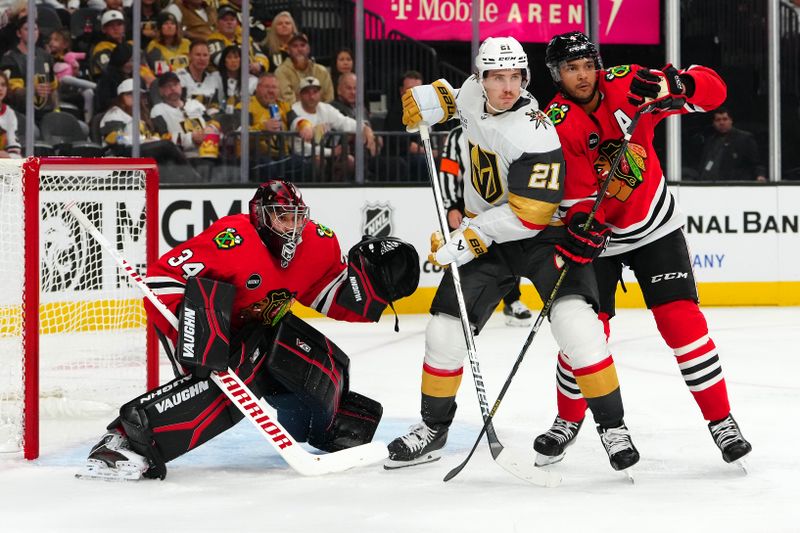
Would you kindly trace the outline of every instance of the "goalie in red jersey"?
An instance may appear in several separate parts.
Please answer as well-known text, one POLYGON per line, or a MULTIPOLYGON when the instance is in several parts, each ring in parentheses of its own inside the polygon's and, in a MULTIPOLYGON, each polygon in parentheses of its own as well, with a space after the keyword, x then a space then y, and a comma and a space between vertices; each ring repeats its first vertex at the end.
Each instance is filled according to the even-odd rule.
MULTIPOLYGON (((583 33, 575 32, 555 36, 547 47, 546 62, 559 91, 546 110, 560 138, 567 169, 563 218, 568 228, 568 237, 560 248, 564 258, 581 265, 593 261, 600 294, 600 316, 610 334, 609 320, 615 315, 615 292, 624 265, 634 272, 663 339, 672 349, 682 375, 709 426, 713 438, 726 462, 737 461, 752 450, 730 413, 727 390, 715 344, 709 336, 706 320, 698 306, 698 297, 683 229, 684 219, 668 187, 652 143, 655 126, 668 115, 715 110, 726 98, 726 85, 716 72, 700 65, 681 70, 669 64, 657 71, 636 65, 625 65, 604 69, 598 51, 583 33), (611 164, 623 144, 623 136, 638 111, 642 113, 617 170, 609 177, 611 164), (612 180, 589 231, 582 230, 604 178, 612 180)), ((538 464, 550 464, 560 460, 580 429, 586 408, 568 358, 560 352, 557 367, 558 414, 552 427, 534 441, 538 464)))
POLYGON ((144 304, 174 368, 177 378, 123 405, 100 442, 92 450, 78 477, 134 480, 143 477, 166 477, 166 463, 206 442, 236 424, 243 416, 209 378, 210 372, 231 369, 257 394, 277 409, 279 421, 295 439, 325 451, 336 451, 370 442, 382 415, 381 403, 350 390, 348 357, 335 343, 289 312, 294 300, 332 318, 354 322, 377 322, 388 304, 415 291, 419 278, 419 257, 412 246, 398 239, 365 237, 344 258, 333 230, 309 219, 309 210, 295 186, 282 180, 261 184, 250 203, 250 213, 223 217, 196 236, 166 253, 147 269, 146 284, 181 321, 177 331, 148 300, 144 304))

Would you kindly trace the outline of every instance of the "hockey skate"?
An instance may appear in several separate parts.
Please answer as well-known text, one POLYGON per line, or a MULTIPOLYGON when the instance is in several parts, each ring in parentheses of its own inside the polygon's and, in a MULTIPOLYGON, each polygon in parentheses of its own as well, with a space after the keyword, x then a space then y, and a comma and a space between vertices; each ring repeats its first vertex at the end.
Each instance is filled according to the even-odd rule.
MULTIPOLYGON (((721 451, 723 459, 727 463, 738 462, 752 450, 752 446, 743 436, 734 418, 729 414, 726 418, 716 423, 711 422, 707 425, 716 444, 721 451)), ((743 464, 739 465, 744 468, 743 464)))
POLYGON ((506 325, 518 327, 527 327, 531 325, 532 321, 532 315, 530 311, 521 301, 518 300, 504 306, 503 313, 506 325))
POLYGON ((437 461, 441 458, 441 450, 446 443, 448 428, 442 425, 435 425, 429 428, 425 421, 410 427, 408 434, 396 438, 388 445, 389 457, 384 464, 384 468, 388 470, 400 468, 437 461))
POLYGON ((130 449, 128 445, 128 439, 117 431, 110 431, 104 435, 101 441, 93 447, 82 470, 75 475, 79 479, 98 479, 110 481, 133 481, 141 479, 143 475, 149 468, 149 463, 147 459, 130 449))
POLYGON ((634 465, 638 462, 640 457, 638 452, 632 442, 629 430, 623 422, 617 427, 608 427, 598 426, 597 430, 599 434, 603 445, 609 457, 610 463, 613 469, 617 471, 622 471, 634 465))
POLYGON ((537 454, 535 460, 535 466, 544 466, 560 462, 565 456, 566 448, 573 443, 581 427, 583 420, 576 423, 565 420, 557 416, 549 430, 543 434, 539 435, 534 441, 533 447, 537 454))

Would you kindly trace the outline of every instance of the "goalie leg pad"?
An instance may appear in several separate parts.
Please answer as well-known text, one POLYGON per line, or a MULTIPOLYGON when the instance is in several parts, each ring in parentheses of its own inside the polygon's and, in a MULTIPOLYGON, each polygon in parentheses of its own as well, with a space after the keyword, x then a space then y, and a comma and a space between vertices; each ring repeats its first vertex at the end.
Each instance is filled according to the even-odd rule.
POLYGON ((266 392, 265 398, 279 411, 279 420, 296 440, 304 443, 311 434, 330 430, 343 398, 349 387, 349 358, 342 350, 313 327, 289 313, 281 321, 269 348, 265 371, 259 374, 260 389, 266 392))
MULTIPOLYGON (((239 422, 244 417, 211 380, 201 379, 188 374, 165 384, 123 405, 120 410, 120 422, 128 438, 132 450, 148 458, 153 466, 144 476, 164 478, 166 474, 166 463, 205 443, 239 422)), ((248 384, 253 380, 253 373, 258 371, 264 361, 262 357, 253 364, 248 360, 236 370, 240 378, 248 384)), ((254 393, 260 397, 260 390, 253 384, 254 393)))
POLYGON ((200 378, 208 378, 211 371, 221 371, 227 369, 230 346, 230 316, 235 294, 234 285, 210 279, 192 277, 187 280, 185 294, 181 312, 176 358, 181 365, 200 378))
POLYGON ((371 442, 382 416, 383 410, 382 406, 379 402, 349 390, 343 397, 335 416, 330 430, 309 432, 308 443, 321 451, 334 452, 371 442))

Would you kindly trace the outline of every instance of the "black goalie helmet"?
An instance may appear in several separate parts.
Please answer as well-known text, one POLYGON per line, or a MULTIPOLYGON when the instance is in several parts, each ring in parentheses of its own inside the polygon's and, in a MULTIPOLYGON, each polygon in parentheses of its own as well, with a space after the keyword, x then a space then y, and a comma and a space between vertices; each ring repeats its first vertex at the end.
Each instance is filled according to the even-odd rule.
POLYGON ((589 39, 586 35, 579 31, 576 31, 554 36, 547 46, 545 60, 553 80, 557 85, 561 82, 560 67, 562 63, 577 59, 586 58, 594 60, 596 70, 601 70, 603 67, 601 58, 597 48, 589 39))
POLYGON ((303 230, 309 218, 309 209, 303 200, 300 192, 292 183, 276 180, 272 180, 264 183, 259 187, 249 205, 250 219, 268 250, 279 259, 282 267, 286 268, 294 256, 297 247, 301 241, 303 230))

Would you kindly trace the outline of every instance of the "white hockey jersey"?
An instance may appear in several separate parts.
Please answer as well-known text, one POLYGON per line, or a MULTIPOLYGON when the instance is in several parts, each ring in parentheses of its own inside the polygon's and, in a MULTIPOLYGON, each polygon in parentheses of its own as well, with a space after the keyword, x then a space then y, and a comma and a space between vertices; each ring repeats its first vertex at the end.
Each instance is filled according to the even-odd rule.
POLYGON ((465 81, 456 96, 457 111, 469 146, 470 171, 465 174, 464 187, 465 213, 472 218, 470 224, 477 226, 495 242, 504 242, 533 237, 552 222, 557 222, 556 211, 562 198, 565 168, 560 142, 553 124, 539 108, 536 99, 524 89, 520 98, 509 111, 494 115, 486 112, 484 92, 479 81, 474 75, 465 81))

